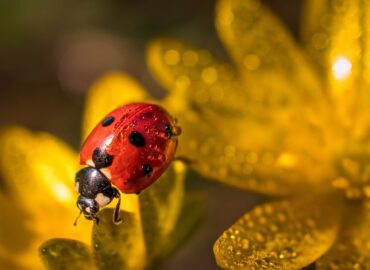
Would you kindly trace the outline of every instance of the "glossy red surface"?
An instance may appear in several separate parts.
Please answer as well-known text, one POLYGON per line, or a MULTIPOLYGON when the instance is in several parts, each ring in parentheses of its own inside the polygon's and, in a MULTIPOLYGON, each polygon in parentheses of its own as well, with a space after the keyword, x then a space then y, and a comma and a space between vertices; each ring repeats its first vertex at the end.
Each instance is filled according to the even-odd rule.
POLYGON ((113 111, 100 121, 87 138, 82 147, 80 154, 80 164, 93 166, 92 158, 93 150, 99 147, 107 153, 113 156, 113 162, 109 167, 100 169, 115 186, 121 191, 125 193, 135 193, 139 192, 153 183, 165 170, 174 157, 177 145, 177 136, 180 130, 175 121, 162 107, 152 104, 137 103, 123 106, 113 111), (129 137, 132 131, 140 132, 146 141, 144 147, 138 147, 129 142, 129 137), (102 123, 107 116, 114 116, 114 121, 109 125, 104 127, 102 123), (149 165, 154 169, 150 175, 145 175, 143 168, 144 163, 149 165), (165 128, 167 124, 171 125, 174 135, 169 137, 165 128))

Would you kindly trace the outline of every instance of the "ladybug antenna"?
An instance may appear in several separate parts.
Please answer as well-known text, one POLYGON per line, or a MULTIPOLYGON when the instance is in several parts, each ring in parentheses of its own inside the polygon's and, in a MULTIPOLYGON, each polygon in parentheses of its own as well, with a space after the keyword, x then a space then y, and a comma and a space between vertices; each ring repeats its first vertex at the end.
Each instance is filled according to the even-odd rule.
POLYGON ((82 210, 81 210, 78 216, 77 216, 73 225, 76 226, 77 224, 77 222, 81 215, 82 214, 82 210))
POLYGON ((121 197, 118 191, 116 194, 116 198, 118 198, 118 201, 115 208, 113 216, 113 222, 117 225, 119 225, 122 221, 122 220, 119 216, 120 211, 121 197))

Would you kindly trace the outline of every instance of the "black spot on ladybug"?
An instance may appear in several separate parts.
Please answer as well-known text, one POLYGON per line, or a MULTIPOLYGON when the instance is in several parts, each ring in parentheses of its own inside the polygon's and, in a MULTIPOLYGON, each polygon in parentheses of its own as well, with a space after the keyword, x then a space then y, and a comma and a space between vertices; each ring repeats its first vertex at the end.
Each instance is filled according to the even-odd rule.
POLYGON ((152 175, 151 174, 153 170, 153 169, 150 165, 146 164, 143 164, 142 169, 144 173, 145 177, 146 176, 152 175))
POLYGON ((170 124, 166 124, 164 127, 165 132, 166 131, 168 138, 172 138, 173 134, 172 127, 170 124))
POLYGON ((103 168, 109 167, 112 163, 113 159, 113 156, 103 151, 102 150, 102 149, 98 147, 94 150, 92 158, 96 168, 98 169, 103 168))
POLYGON ((112 116, 107 116, 102 122, 102 126, 105 127, 110 125, 114 122, 115 118, 112 116))
POLYGON ((136 131, 132 131, 129 136, 129 142, 133 145, 137 147, 141 147, 145 146, 145 140, 142 134, 136 131))

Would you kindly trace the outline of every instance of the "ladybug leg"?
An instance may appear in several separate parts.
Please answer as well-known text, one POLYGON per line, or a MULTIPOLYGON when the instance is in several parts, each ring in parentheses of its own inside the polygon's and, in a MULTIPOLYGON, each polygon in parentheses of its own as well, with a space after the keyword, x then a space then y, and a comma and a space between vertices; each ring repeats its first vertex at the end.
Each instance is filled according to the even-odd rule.
POLYGON ((118 199, 118 201, 115 208, 113 216, 113 222, 117 225, 119 225, 122 221, 122 220, 119 215, 120 211, 121 197, 119 191, 117 189, 113 189, 115 194, 114 193, 114 197, 118 199))
POLYGON ((95 221, 97 225, 99 224, 100 220, 95 214, 93 217, 92 217, 94 221, 95 221))

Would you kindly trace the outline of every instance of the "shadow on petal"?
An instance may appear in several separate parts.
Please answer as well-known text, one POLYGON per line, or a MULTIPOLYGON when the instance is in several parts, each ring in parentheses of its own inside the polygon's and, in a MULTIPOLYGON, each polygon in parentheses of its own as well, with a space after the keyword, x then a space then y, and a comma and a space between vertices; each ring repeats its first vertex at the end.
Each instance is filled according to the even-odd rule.
POLYGON ((91 253, 88 246, 78 241, 67 239, 57 239, 51 239, 44 243, 42 245, 39 249, 39 252, 42 260, 47 269, 54 270, 74 269, 79 270, 90 270, 95 269, 92 258, 91 253))

